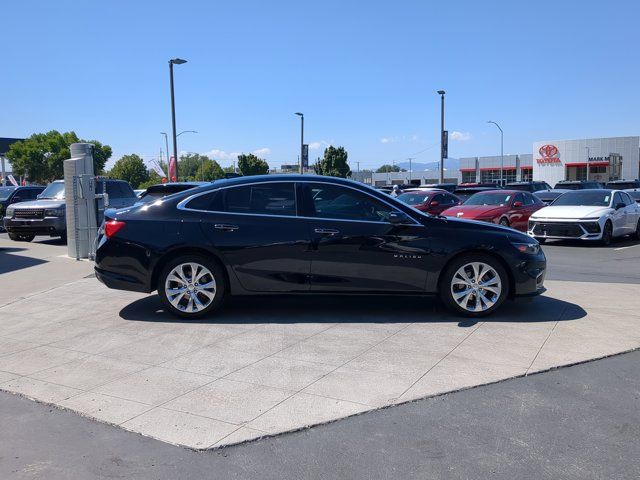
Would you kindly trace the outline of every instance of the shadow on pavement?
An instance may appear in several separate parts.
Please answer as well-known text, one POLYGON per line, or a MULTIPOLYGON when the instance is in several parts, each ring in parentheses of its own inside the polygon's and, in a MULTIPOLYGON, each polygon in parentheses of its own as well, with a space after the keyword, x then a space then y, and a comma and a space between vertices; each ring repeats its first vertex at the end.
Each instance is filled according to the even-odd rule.
POLYGON ((283 324, 292 323, 401 323, 456 322, 461 327, 468 327, 480 322, 520 322, 527 323, 576 320, 585 317, 587 313, 578 305, 549 297, 543 296, 527 301, 508 301, 494 314, 484 318, 472 319, 451 314, 433 297, 401 296, 367 296, 327 295, 317 296, 309 295, 232 297, 227 300, 220 310, 202 318, 193 320, 181 320, 164 311, 158 295, 152 295, 133 302, 120 310, 120 317, 126 320, 137 321, 180 323, 223 323, 232 324, 265 323, 283 324))
POLYGON ((46 260, 20 255, 16 255, 13 253, 25 250, 25 248, 12 247, 8 248, 0 248, 0 274, 2 274, 38 265, 47 262, 46 260))

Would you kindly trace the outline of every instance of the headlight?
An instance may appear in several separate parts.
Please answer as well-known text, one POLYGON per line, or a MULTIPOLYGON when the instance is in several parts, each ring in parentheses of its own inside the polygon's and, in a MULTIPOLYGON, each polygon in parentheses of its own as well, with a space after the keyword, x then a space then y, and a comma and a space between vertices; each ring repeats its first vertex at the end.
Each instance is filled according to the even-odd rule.
POLYGON ((530 242, 532 243, 512 243, 516 249, 523 253, 534 255, 538 254, 540 251, 540 247, 539 243, 535 242, 536 243, 530 242))
POLYGON ((6 211, 6 216, 12 218, 14 214, 14 207, 8 207, 6 211))
POLYGON ((44 212, 44 216, 47 217, 59 217, 64 216, 65 212, 65 208, 63 207, 59 207, 61 208, 45 209, 44 212))

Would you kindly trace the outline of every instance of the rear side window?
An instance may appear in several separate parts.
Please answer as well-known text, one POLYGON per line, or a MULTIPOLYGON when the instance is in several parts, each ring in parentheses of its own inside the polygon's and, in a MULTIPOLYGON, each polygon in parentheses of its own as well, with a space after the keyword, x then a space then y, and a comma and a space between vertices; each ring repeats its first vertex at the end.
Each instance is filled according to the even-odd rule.
POLYGON ((199 196, 188 202, 185 207, 189 209, 208 211, 249 214, 260 214, 292 216, 296 216, 296 207, 294 183, 282 182, 284 183, 269 183, 234 187, 223 189, 199 196))

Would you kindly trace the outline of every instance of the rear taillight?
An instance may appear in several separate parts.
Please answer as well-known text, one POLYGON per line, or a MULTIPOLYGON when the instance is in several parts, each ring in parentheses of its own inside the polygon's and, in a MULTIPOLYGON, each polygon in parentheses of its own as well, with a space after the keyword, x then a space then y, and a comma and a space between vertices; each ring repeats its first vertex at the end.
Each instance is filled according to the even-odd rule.
POLYGON ((111 220, 106 222, 105 221, 104 230, 105 234, 107 238, 110 238, 123 228, 125 225, 125 221, 111 220))

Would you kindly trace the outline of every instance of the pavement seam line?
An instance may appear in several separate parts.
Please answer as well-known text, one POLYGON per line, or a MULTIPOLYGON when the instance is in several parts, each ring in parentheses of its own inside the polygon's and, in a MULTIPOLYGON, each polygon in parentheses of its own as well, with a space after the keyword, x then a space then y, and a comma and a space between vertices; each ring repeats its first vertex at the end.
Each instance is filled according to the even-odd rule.
POLYGON ((532 360, 524 375, 527 376, 529 373, 535 361, 555 330, 555 329, 563 317, 568 308, 569 307, 565 305, 562 311, 558 317, 550 331, 538 350, 538 351, 532 360))

